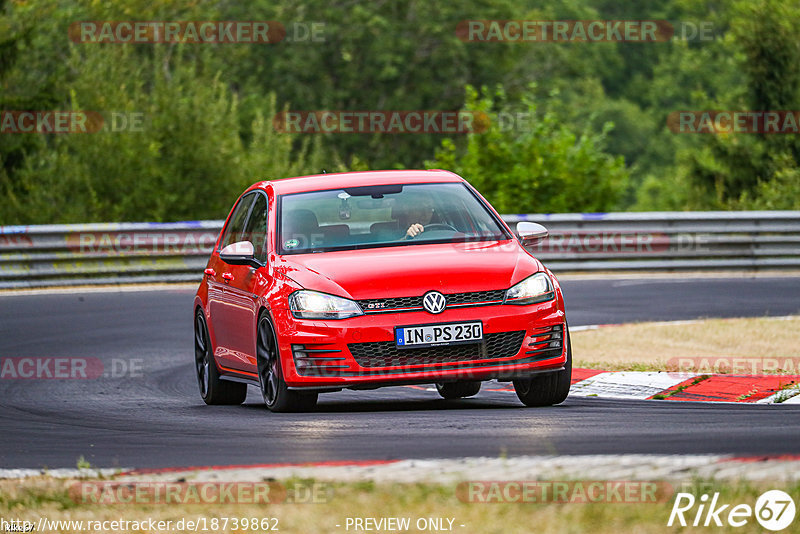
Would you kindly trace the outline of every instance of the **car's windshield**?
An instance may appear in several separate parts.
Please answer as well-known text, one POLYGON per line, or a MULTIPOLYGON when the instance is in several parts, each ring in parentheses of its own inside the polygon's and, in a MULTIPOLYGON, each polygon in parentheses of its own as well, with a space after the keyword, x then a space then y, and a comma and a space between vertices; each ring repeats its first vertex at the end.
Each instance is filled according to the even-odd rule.
POLYGON ((283 195, 280 199, 278 248, 282 254, 287 254, 438 242, 479 241, 505 239, 510 237, 488 210, 463 183, 429 183, 419 184, 369 186, 283 195))

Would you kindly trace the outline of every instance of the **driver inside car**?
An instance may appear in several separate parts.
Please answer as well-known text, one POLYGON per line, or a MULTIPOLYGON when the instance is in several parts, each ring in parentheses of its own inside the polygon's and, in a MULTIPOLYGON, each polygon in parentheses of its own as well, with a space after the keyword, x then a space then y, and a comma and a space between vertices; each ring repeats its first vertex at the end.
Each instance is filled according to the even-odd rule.
POLYGON ((431 199, 426 197, 416 197, 413 202, 407 200, 408 204, 404 208, 402 214, 398 219, 401 228, 408 227, 403 239, 412 239, 424 231, 424 227, 432 222, 435 211, 433 203, 431 199))

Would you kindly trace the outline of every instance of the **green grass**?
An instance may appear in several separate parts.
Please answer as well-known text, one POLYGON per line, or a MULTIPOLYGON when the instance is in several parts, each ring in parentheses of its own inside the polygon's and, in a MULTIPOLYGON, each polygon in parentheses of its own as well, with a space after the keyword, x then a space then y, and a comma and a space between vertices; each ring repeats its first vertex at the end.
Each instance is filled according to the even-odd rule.
POLYGON ((682 384, 677 387, 673 390, 667 391, 666 393, 654 395, 651 399, 658 400, 664 400, 678 393, 683 391, 689 387, 697 384, 711 377, 708 375, 701 375, 694 378, 690 383, 682 384))
POLYGON ((798 389, 800 389, 800 384, 794 383, 789 383, 782 389, 777 393, 774 402, 777 403, 782 403, 798 394, 798 389))
POLYGON ((800 317, 780 318, 709 319, 683 324, 659 323, 639 323, 572 332, 573 355, 576 367, 614 371, 649 371, 688 372, 722 374, 729 373, 800 374, 800 317), (732 367, 737 359, 744 370, 738 371, 732 367), (721 358, 723 363, 715 364, 715 358, 721 358), (747 370, 751 365, 756 371, 747 370))
POLYGON ((668 371, 663 364, 649 363, 637 362, 628 364, 626 363, 605 363, 594 361, 590 361, 577 359, 574 363, 575 368, 596 369, 614 372, 630 371, 649 372, 661 372, 668 371))
MULTIPOLYGON (((410 517, 413 523, 418 518, 443 517, 454 518, 454 532, 473 533, 519 533, 556 534, 571 533, 616 534, 620 532, 657 533, 672 531, 707 532, 707 528, 670 529, 666 525, 674 500, 674 495, 658 503, 472 503, 460 501, 455 484, 350 482, 318 482, 327 488, 325 502, 316 504, 156 505, 131 504, 104 506, 75 502, 67 491, 75 481, 38 477, 33 479, 0 481, 0 516, 24 519, 36 522, 41 515, 48 519, 99 520, 113 519, 140 520, 144 519, 169 520, 222 517, 278 517, 280 532, 297 533, 311 532, 323 534, 344 531, 346 517, 410 517)), ((671 483, 673 491, 688 491, 698 497, 704 493, 720 492, 719 502, 754 505, 758 495, 769 489, 782 489, 800 503, 800 483, 760 482, 723 482, 687 477, 685 483, 671 483)), ((746 527, 735 529, 714 527, 712 532, 761 532, 752 518, 746 527)), ((314 479, 283 480, 283 485, 314 484, 314 479)))

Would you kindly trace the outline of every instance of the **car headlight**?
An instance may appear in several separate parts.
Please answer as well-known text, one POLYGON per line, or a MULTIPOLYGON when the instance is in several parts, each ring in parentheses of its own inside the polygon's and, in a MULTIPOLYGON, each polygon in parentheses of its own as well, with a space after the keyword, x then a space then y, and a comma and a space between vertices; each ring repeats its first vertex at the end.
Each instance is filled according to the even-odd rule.
POLYGON ((532 304, 552 300, 555 295, 552 282, 547 274, 543 272, 539 272, 525 279, 507 290, 504 303, 521 305, 532 304))
POLYGON ((293 293, 289 296, 289 307, 294 317, 306 319, 343 319, 364 314, 357 303, 352 300, 320 292, 307 290, 300 290, 293 293))

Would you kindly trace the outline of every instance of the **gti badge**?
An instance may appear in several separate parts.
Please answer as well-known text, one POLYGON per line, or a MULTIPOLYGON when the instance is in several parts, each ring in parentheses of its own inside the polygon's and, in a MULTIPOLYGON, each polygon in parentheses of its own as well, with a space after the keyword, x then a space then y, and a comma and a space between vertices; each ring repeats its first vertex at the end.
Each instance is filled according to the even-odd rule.
POLYGON ((423 308, 430 313, 435 314, 441 313, 446 308, 446 299, 443 294, 436 291, 428 291, 423 297, 423 308))

